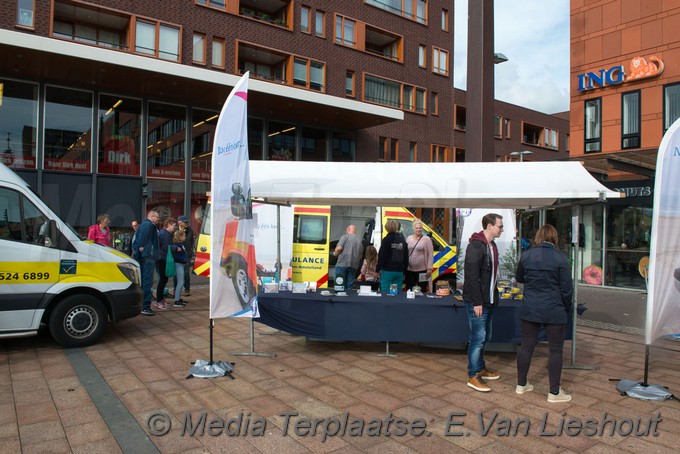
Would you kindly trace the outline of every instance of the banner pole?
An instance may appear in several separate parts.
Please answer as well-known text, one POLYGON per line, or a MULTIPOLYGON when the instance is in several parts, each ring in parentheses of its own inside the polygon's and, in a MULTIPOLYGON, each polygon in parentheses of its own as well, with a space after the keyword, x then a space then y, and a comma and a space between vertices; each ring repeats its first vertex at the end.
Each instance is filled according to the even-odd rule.
POLYGON ((276 357, 276 353, 270 352, 255 352, 254 327, 254 319, 252 316, 250 319, 250 351, 246 352, 230 352, 231 355, 238 356, 249 356, 270 357, 276 357))

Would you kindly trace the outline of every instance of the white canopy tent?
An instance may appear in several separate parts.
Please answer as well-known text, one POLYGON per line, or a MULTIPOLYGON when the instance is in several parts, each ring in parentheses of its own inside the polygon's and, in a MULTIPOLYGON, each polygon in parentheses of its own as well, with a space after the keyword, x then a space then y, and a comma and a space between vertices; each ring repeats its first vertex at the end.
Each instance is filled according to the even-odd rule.
POLYGON ((252 197, 276 204, 347 205, 362 206, 382 205, 387 206, 415 206, 433 208, 489 208, 496 207, 519 208, 542 207, 552 205, 559 199, 595 199, 620 198, 621 194, 607 188, 593 178, 580 162, 571 161, 555 162, 469 163, 369 163, 277 161, 250 161, 251 185, 252 197))

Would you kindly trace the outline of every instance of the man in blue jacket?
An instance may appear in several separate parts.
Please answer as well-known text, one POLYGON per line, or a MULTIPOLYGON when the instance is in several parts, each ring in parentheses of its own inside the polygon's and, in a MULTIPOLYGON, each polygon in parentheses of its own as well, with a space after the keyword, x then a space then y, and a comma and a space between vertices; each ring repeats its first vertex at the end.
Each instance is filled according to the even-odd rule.
POLYGON ((155 211, 150 211, 147 217, 142 223, 136 232, 132 247, 133 249, 134 258, 140 263, 143 295, 143 306, 142 315, 151 316, 155 315, 151 308, 152 298, 152 289, 154 277, 154 272, 159 251, 158 231, 155 225, 159 218, 159 214, 155 211))
POLYGON ((502 235, 503 229, 502 216, 494 213, 488 213, 482 219, 483 230, 472 235, 467 246, 464 261, 464 275, 463 296, 468 316, 470 334, 468 345, 468 377, 467 386, 481 392, 490 392, 491 388, 487 384, 485 380, 496 380, 501 376, 485 367, 484 352, 486 343, 491 339, 493 314, 498 303, 498 292, 496 287, 499 265, 499 256, 497 247, 494 240, 502 235))

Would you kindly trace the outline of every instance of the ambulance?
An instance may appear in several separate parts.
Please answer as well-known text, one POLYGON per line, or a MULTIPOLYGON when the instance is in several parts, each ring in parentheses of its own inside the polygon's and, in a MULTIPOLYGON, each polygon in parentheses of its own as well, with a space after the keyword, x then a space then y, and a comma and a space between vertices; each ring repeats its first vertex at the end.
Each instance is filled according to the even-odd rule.
POLYGON ((137 316, 141 312, 143 301, 140 280, 140 270, 137 262, 123 253, 81 238, 70 226, 59 218, 29 187, 25 181, 4 165, 0 164, 0 277, 0 337, 19 337, 35 335, 43 324, 48 326, 52 337, 65 347, 78 347, 92 344, 101 337, 109 321, 113 322, 137 316))
MULTIPOLYGON (((353 224, 357 227, 357 233, 362 232, 364 246, 372 243, 378 250, 382 239, 387 233, 383 228, 388 220, 393 219, 399 222, 402 234, 406 238, 413 233, 413 222, 417 219, 408 209, 401 207, 377 207, 296 205, 294 208, 292 278, 293 282, 316 282, 317 288, 327 287, 333 281, 336 258, 332 254, 338 241, 348 225, 353 224)), ((442 279, 449 280, 451 284, 455 285, 457 264, 456 247, 450 245, 428 225, 423 223, 424 232, 432 239, 434 252, 432 280, 433 284, 442 279)))

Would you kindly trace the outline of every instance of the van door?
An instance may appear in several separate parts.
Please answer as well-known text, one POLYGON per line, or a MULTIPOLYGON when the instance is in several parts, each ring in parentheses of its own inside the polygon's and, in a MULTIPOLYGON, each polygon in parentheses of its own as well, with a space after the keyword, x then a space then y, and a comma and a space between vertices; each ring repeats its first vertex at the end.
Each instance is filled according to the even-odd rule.
POLYGON ((292 282, 317 282, 317 288, 326 288, 328 284, 329 238, 330 206, 294 206, 294 213, 292 265, 292 282))
POLYGON ((41 212, 29 199, 19 192, 8 188, 0 188, 0 273, 0 332, 32 329, 37 329, 42 313, 41 303, 47 291, 59 280, 60 266, 60 249, 48 247, 49 241, 46 230, 48 217, 41 212))

